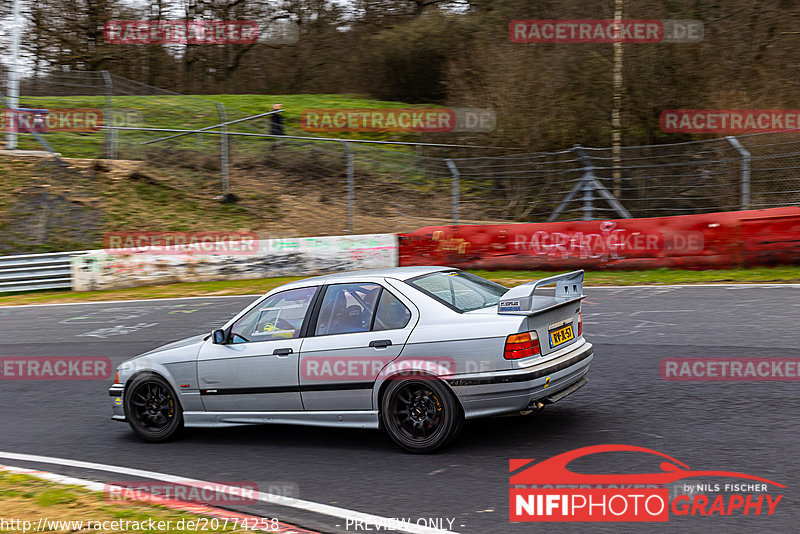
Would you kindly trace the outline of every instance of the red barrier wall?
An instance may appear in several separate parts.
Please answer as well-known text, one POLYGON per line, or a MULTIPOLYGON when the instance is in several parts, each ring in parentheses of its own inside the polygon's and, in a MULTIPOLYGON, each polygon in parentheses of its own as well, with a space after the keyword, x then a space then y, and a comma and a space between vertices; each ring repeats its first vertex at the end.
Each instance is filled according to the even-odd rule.
POLYGON ((800 207, 792 207, 667 217, 595 221, 485 225, 461 225, 426 227, 409 234, 400 234, 400 265, 445 265, 465 268, 497 270, 597 268, 624 269, 644 269, 665 267, 701 269, 800 263, 800 207))

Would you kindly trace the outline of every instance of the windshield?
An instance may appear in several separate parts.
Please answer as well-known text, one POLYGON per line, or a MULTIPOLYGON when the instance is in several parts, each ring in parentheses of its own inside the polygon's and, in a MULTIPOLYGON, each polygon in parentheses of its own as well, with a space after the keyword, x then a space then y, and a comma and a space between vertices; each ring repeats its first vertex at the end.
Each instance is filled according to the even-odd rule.
POLYGON ((461 271, 447 271, 428 274, 409 280, 408 283, 439 301, 461 312, 465 312, 496 305, 502 295, 509 291, 505 287, 477 276, 461 271))

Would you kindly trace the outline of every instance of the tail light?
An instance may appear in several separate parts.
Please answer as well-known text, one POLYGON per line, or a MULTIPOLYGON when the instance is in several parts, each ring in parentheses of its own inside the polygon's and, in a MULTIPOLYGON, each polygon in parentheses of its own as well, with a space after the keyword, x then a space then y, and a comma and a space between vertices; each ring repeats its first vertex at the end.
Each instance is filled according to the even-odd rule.
POLYGON ((583 327, 582 316, 582 312, 578 314, 577 329, 577 336, 581 336, 582 334, 583 327))
POLYGON ((540 345, 536 331, 517 334, 508 336, 505 345, 504 358, 510 360, 521 359, 540 354, 540 345))
POLYGON ((120 384, 120 382, 119 371, 116 371, 114 377, 114 384, 120 384))

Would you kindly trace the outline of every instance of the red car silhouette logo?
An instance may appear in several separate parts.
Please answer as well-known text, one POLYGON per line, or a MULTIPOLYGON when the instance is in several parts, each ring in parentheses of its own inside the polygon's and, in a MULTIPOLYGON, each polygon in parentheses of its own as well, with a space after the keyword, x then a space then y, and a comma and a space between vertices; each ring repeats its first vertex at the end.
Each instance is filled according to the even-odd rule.
MULTIPOLYGON (((666 484, 691 477, 724 477, 746 479, 767 483, 782 488, 786 486, 765 478, 732 471, 704 470, 692 470, 689 466, 670 456, 652 449, 630 445, 609 444, 585 447, 566 452, 537 463, 510 477, 510 485, 546 485, 567 484, 571 485, 584 484, 598 485, 625 484, 666 484), (571 471, 566 466, 571 462, 581 457, 604 452, 640 452, 655 455, 666 459, 660 463, 661 472, 633 474, 584 474, 571 471)), ((534 461, 533 459, 510 459, 510 471, 514 471, 534 461)))

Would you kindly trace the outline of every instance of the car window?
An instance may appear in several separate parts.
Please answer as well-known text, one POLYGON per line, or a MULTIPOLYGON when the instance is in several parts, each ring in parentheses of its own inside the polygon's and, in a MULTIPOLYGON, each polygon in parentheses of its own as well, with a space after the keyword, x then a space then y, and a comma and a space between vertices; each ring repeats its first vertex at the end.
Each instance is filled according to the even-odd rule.
POLYGON ((378 298, 382 289, 380 285, 372 283, 355 283, 351 284, 335 284, 327 287, 318 316, 315 332, 316 335, 326 335, 369 331, 378 298))
POLYGON ((230 337, 232 343, 263 341, 279 339, 289 339, 299 337, 302 324, 317 287, 308 287, 287 290, 270 296, 241 318, 232 326, 230 337))
POLYGON ((465 312, 496 305, 502 295, 506 293, 508 289, 500 285, 471 274, 460 271, 452 271, 450 272, 437 272, 411 279, 408 283, 458 311, 465 312))
POLYGON ((401 301, 388 291, 384 289, 381 293, 373 325, 373 330, 378 331, 404 328, 408 323, 411 317, 411 313, 401 301))

